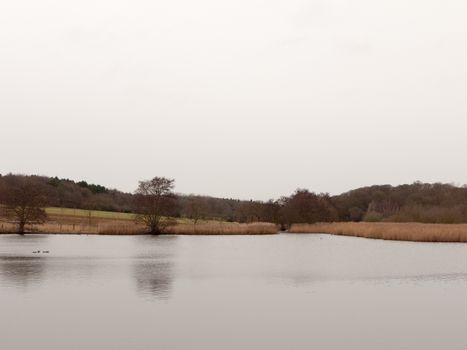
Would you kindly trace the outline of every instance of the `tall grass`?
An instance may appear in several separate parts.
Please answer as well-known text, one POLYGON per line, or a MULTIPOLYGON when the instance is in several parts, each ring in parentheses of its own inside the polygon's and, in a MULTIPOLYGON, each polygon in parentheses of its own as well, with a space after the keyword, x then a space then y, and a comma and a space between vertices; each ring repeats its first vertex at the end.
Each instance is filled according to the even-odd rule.
MULTIPOLYGON (((31 233, 63 234, 89 234, 116 235, 139 234, 145 233, 145 229, 140 225, 123 220, 106 220, 89 224, 86 219, 81 222, 77 222, 76 220, 73 222, 47 222, 43 224, 31 225, 26 225, 26 232, 31 233)), ((0 223, 0 233, 17 233, 17 225, 10 223, 0 223)))
POLYGON ((339 222, 337 223, 297 224, 294 224, 289 230, 290 233, 322 233, 378 239, 408 241, 431 242, 467 242, 467 224, 435 224, 413 223, 394 223, 346 222, 339 222))
POLYGON ((98 226, 98 234, 103 235, 133 235, 144 234, 148 232, 147 228, 143 225, 135 223, 130 223, 120 222, 114 221, 116 222, 109 222, 103 223, 98 226))
MULTIPOLYGON (((41 233, 64 234, 97 234, 97 226, 91 226, 84 224, 77 224, 55 223, 51 222, 49 223, 40 224, 34 225, 26 225, 26 233, 41 233)), ((16 233, 18 229, 17 225, 10 223, 0 223, 0 233, 16 233)))
POLYGON ((279 233, 276 225, 269 223, 252 223, 248 224, 230 223, 208 223, 204 224, 180 224, 166 228, 165 233, 169 234, 190 235, 250 235, 273 234, 279 233))
MULTIPOLYGON (((34 225, 28 225, 25 231, 35 233, 62 234, 88 234, 111 235, 133 235, 144 234, 148 232, 147 228, 143 225, 134 223, 127 220, 95 220, 90 223, 86 220, 70 219, 68 216, 64 222, 50 221, 44 224, 34 225)), ((193 224, 180 223, 165 229, 165 234, 198 235, 244 235, 267 234, 274 234, 278 232, 277 228, 274 224, 264 223, 241 224, 235 223, 207 222, 209 223, 193 224)), ((2 222, 0 225, 0 233, 14 233, 18 230, 16 225, 2 222)))
POLYGON ((5 222, 0 222, 0 233, 10 233, 17 232, 18 228, 18 226, 11 223, 5 222))

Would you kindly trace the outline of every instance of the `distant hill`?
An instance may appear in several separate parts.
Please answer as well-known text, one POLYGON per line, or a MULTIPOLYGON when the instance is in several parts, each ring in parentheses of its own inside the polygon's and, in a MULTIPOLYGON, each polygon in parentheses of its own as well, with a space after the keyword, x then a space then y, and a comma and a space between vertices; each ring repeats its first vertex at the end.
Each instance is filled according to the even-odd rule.
POLYGON ((407 222, 448 223, 458 223, 467 222, 467 186, 460 187, 450 184, 435 183, 433 184, 416 182, 411 184, 397 186, 385 185, 365 187, 356 189, 331 198, 333 204, 337 210, 340 221, 384 221, 407 222))

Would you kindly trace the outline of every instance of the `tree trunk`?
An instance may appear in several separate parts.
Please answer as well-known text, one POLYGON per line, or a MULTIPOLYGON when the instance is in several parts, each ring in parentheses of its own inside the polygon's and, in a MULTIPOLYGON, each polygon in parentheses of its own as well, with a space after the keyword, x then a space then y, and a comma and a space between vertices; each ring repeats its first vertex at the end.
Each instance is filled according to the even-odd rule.
POLYGON ((25 230, 25 224, 24 222, 20 222, 18 228, 18 234, 19 234, 23 235, 25 230))
POLYGON ((157 235, 161 233, 158 226, 156 225, 151 225, 150 229, 150 233, 154 235, 157 235))

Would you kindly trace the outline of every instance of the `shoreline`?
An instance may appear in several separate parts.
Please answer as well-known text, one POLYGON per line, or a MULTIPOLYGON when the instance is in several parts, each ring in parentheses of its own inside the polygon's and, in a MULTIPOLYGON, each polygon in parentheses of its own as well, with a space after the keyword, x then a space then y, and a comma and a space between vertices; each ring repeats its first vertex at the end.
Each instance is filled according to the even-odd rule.
POLYGON ((13 235, 22 236, 45 235, 58 236, 56 235, 69 236, 156 236, 154 237, 161 236, 271 236, 280 234, 280 232, 274 233, 167 233, 153 234, 149 233, 127 234, 114 234, 92 233, 61 233, 39 232, 25 232, 24 234, 20 234, 16 232, 0 232, 0 236, 2 235, 9 236, 13 235))
MULTIPOLYGON (((376 222, 334 222, 332 223, 294 224, 284 233, 295 234, 326 234, 397 241, 463 243, 467 243, 467 224, 443 224, 376 222)), ((145 226, 126 219, 115 219, 99 217, 88 217, 64 215, 52 215, 47 223, 35 225, 27 225, 25 234, 30 235, 42 234, 53 235, 95 235, 110 236, 151 235, 145 226)), ((160 235, 197 235, 201 236, 214 235, 275 235, 282 232, 276 224, 262 222, 250 223, 223 222, 219 221, 202 221, 195 224, 187 219, 181 219, 176 225, 167 227, 160 235)), ((0 221, 0 234, 19 235, 15 224, 0 221)))
POLYGON ((300 224, 293 224, 288 232, 296 234, 326 234, 376 239, 397 241, 420 242, 461 243, 467 243, 467 224, 444 224, 412 223, 403 223, 381 222, 376 223, 364 222, 336 222, 332 223, 300 224))
MULTIPOLYGON (((145 226, 138 224, 120 220, 104 220, 91 224, 81 221, 75 219, 72 223, 54 222, 50 222, 43 224, 27 226, 25 234, 77 235, 105 235, 109 236, 130 235, 157 235, 149 233, 145 226)), ((206 222, 208 223, 180 223, 166 228, 159 235, 267 235, 278 234, 279 230, 275 224, 269 223, 248 223, 206 222)), ((17 226, 10 223, 0 223, 0 234, 15 234, 20 235, 17 231, 17 226)))

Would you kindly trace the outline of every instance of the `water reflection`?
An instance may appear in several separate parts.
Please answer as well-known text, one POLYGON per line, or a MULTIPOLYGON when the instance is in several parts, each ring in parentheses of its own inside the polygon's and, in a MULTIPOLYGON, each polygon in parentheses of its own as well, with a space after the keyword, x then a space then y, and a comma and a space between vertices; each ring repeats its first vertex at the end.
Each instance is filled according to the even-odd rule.
POLYGON ((35 250, 42 249, 46 249, 50 238, 48 235, 38 234, 27 234, 23 235, 11 234, 2 235, 2 245, 0 245, 0 254, 5 255, 20 252, 23 254, 28 254, 35 250))
POLYGON ((394 282, 407 283, 432 282, 460 281, 467 281, 467 273, 436 273, 430 274, 422 274, 406 275, 402 274, 398 275, 391 275, 371 276, 367 277, 357 278, 354 280, 361 281, 373 281, 376 283, 380 283, 389 284, 394 282))
POLYGON ((174 274, 174 255, 177 236, 146 236, 140 241, 147 247, 134 258, 133 275, 135 279, 138 292, 145 296, 155 297, 161 299, 169 299, 174 274))
POLYGON ((169 261, 163 261, 156 259, 143 259, 135 263, 134 268, 134 277, 136 280, 138 291, 145 295, 154 296, 163 299, 168 299, 173 278, 173 263, 169 261))
POLYGON ((281 275, 275 275, 276 279, 277 280, 285 284, 289 284, 298 287, 308 286, 319 283, 336 282, 354 283, 363 282, 367 282, 375 284, 393 285, 394 284, 415 284, 427 282, 442 282, 463 281, 467 281, 467 273, 447 273, 425 274, 420 274, 406 275, 402 274, 398 275, 385 275, 349 276, 342 274, 329 275, 327 276, 314 274, 311 270, 309 274, 298 274, 287 276, 287 274, 281 275))
POLYGON ((26 287, 30 284, 40 282, 41 279, 45 271, 45 262, 46 258, 32 257, 15 257, 17 256, 3 257, 0 256, 0 280, 4 281, 6 284, 10 284, 19 287, 26 287))

